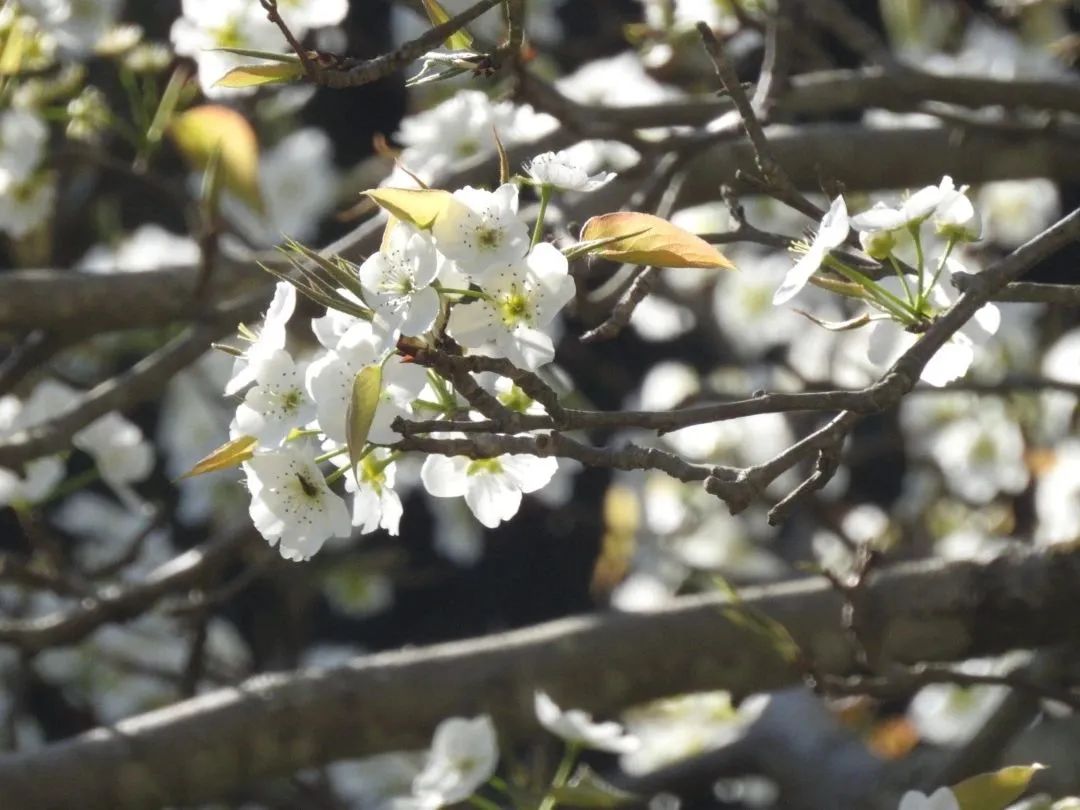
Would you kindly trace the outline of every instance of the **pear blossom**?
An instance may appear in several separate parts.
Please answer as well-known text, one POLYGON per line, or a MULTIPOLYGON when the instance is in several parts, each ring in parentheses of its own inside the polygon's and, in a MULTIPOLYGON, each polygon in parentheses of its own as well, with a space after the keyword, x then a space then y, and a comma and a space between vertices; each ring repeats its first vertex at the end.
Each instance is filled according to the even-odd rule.
MULTIPOLYGON (((996 711, 1008 693, 1007 687, 992 685, 963 686, 954 684, 930 684, 919 690, 912 699, 907 710, 908 717, 921 738, 936 745, 961 745, 971 739, 996 711)), ((1005 657, 996 659, 972 659, 959 664, 959 671, 976 675, 1004 675, 1018 662, 1016 658, 1005 657)))
POLYGON ((959 803, 954 793, 947 787, 941 787, 929 796, 918 791, 908 791, 902 797, 897 810, 961 810, 959 803))
POLYGON ((1061 443, 1054 454, 1053 466, 1040 479, 1036 490, 1035 507, 1038 523, 1036 530, 1036 541, 1045 544, 1080 540, 1080 440, 1070 439, 1061 443))
POLYGON ((147 224, 141 226, 114 246, 98 245, 90 249, 78 263, 78 269, 89 273, 140 272, 171 266, 196 265, 199 259, 199 247, 193 239, 175 234, 156 224, 147 224))
POLYGON ((146 439, 139 427, 117 412, 111 412, 96 420, 73 436, 73 444, 93 457, 103 479, 120 493, 128 484, 144 480, 152 470, 154 462, 154 448, 146 439))
POLYGON ((1037 235, 1055 221, 1060 214, 1060 200, 1057 187, 1051 180, 1043 178, 997 181, 982 185, 977 194, 978 208, 982 215, 982 224, 988 239, 1006 248, 1015 248, 1037 235))
POLYGON ((0 179, 0 230, 17 239, 21 238, 40 226, 47 218, 51 212, 56 198, 56 182, 53 174, 40 172, 23 181, 17 181, 0 179))
POLYGON ((341 444, 347 441, 346 419, 355 377, 363 368, 382 363, 382 384, 379 402, 367 438, 374 444, 388 444, 400 437, 389 428, 397 416, 408 417, 411 413, 410 406, 427 382, 426 370, 395 355, 384 362, 389 341, 385 329, 366 321, 359 321, 342 336, 335 350, 326 353, 310 363, 306 377, 307 390, 316 404, 319 428, 329 440, 341 444))
POLYGON ((114 24, 121 10, 123 0, 20 0, 21 7, 39 22, 43 29, 49 33, 63 49, 79 55, 89 54, 114 24))
POLYGON ((615 722, 594 722, 590 714, 580 710, 574 709, 562 711, 545 692, 537 691, 534 695, 534 709, 538 720, 543 727, 568 743, 595 750, 605 751, 618 754, 625 754, 635 750, 640 746, 640 741, 635 737, 628 734, 621 725, 615 722))
POLYGON ((498 746, 495 728, 490 715, 482 715, 472 719, 450 718, 440 723, 435 732, 425 767, 413 780, 412 791, 420 806, 436 808, 463 802, 492 777, 498 762, 498 746))
POLYGON ((822 221, 821 227, 806 252, 788 272, 780 286, 773 295, 773 305, 779 305, 787 302, 806 286, 809 280, 820 267, 829 251, 843 243, 849 232, 849 222, 846 203, 842 196, 836 196, 822 221))
POLYGON ((254 340, 234 363, 233 370, 224 390, 226 395, 236 394, 254 381, 258 367, 277 351, 285 347, 287 336, 286 330, 287 324, 295 309, 296 301, 296 288, 285 282, 277 282, 275 292, 264 318, 262 326, 256 334, 254 340))
POLYGON ((255 370, 255 385, 248 390, 242 403, 237 407, 231 438, 245 435, 255 437, 261 446, 272 447, 279 445, 293 429, 307 424, 315 417, 315 406, 305 388, 305 366, 296 364, 290 354, 279 348, 258 364, 255 370))
POLYGON ((610 182, 617 176, 612 172, 601 172, 590 176, 584 167, 579 164, 569 152, 547 152, 539 155, 523 166, 526 172, 538 186, 546 186, 565 191, 587 192, 597 190, 610 182))
POLYGON ((929 445, 931 454, 940 467, 951 490, 974 503, 988 503, 999 493, 1017 494, 1026 488, 1029 478, 1025 458, 1025 443, 1019 426, 1007 415, 1001 401, 991 400, 983 403, 965 417, 954 421, 936 433, 929 445))
POLYGON ((343 499, 330 490, 310 451, 294 445, 287 445, 280 449, 259 453, 243 464, 251 497, 249 513, 255 527, 271 546, 278 545, 282 557, 289 560, 309 560, 329 537, 349 537, 352 529, 349 511, 343 499))
POLYGON ((353 526, 358 527, 362 535, 372 533, 381 527, 392 536, 398 536, 403 509, 400 497, 394 489, 395 484, 396 468, 391 452, 382 448, 377 448, 361 461, 357 468, 358 480, 350 469, 345 478, 346 491, 353 494, 352 519, 353 526))
POLYGON ((550 336, 541 331, 575 295, 575 283, 569 274, 567 260, 558 249, 548 243, 539 243, 523 259, 496 267, 491 271, 489 280, 481 285, 485 297, 469 303, 460 303, 454 306, 448 324, 448 333, 460 344, 469 348, 477 348, 488 343, 494 343, 496 350, 520 367, 534 370, 554 359, 554 345, 550 336))
POLYGON ((0 114, 0 185, 10 184, 15 185, 28 180, 42 160, 48 136, 48 129, 44 121, 33 111, 20 108, 12 108, 0 114))
POLYGON ((850 221, 851 227, 860 232, 890 231, 909 226, 919 224, 934 213, 942 203, 955 201, 954 195, 957 191, 950 176, 945 176, 937 186, 926 186, 907 197, 898 207, 891 207, 881 202, 876 203, 872 208, 852 217, 850 221))
MULTIPOLYGON (((71 399, 71 388, 51 380, 45 380, 37 385, 24 402, 14 395, 0 396, 0 439, 7 439, 25 429, 62 413, 71 399)), ((0 467, 0 506, 21 503, 35 503, 47 497, 64 477, 65 467, 62 461, 53 455, 28 461, 21 472, 0 467)))
POLYGON ((966 188, 947 190, 932 215, 932 220, 938 233, 945 238, 966 242, 977 241, 981 235, 982 223, 966 193, 966 188))
POLYGON ((369 257, 360 267, 359 275, 369 303, 392 326, 399 328, 403 335, 412 336, 420 335, 430 329, 438 315, 440 302, 438 293, 432 286, 439 268, 435 246, 429 235, 404 222, 399 222, 392 228, 387 245, 383 249, 369 257))
MULTIPOLYGON (((251 62, 250 58, 220 50, 224 48, 240 48, 265 51, 282 51, 283 44, 280 32, 269 20, 259 4, 241 0, 181 0, 182 16, 174 22, 170 31, 170 38, 177 54, 190 57, 196 61, 199 83, 203 93, 210 98, 243 95, 255 90, 218 87, 214 84, 233 68, 251 62)), ((293 30, 299 36, 303 36, 303 30, 293 30)))
POLYGON ((474 281, 483 281, 493 267, 516 264, 529 252, 530 236, 526 223, 518 218, 518 187, 511 183, 505 183, 492 193, 467 186, 452 193, 454 201, 434 223, 432 230, 439 251, 458 264, 459 268, 474 281))
POLYGON ((541 458, 530 455, 505 455, 484 459, 471 459, 464 456, 447 456, 431 454, 426 458, 421 470, 421 479, 427 491, 438 498, 464 497, 467 504, 480 523, 489 528, 496 528, 502 521, 511 519, 519 509, 523 494, 534 492, 545 486, 557 472, 558 464, 554 458, 541 458))

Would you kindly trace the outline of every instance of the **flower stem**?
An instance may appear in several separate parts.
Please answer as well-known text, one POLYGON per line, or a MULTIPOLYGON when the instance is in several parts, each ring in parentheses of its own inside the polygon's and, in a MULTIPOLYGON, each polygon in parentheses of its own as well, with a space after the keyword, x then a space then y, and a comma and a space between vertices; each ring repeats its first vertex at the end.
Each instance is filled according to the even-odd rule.
POLYGON ((909 225, 909 231, 913 239, 917 260, 918 281, 917 290, 917 299, 913 302, 916 309, 921 309, 924 295, 924 282, 925 260, 924 252, 921 237, 921 230, 918 224, 909 225))
POLYGON ((909 302, 912 300, 911 291, 905 275, 899 265, 894 255, 890 253, 889 256, 889 260, 904 290, 905 295, 909 302))
POLYGON ((451 288, 440 286, 436 289, 442 294, 453 294, 465 297, 489 300, 490 296, 486 293, 480 290, 476 290, 455 288, 451 288))
POLYGON ((349 451, 347 447, 341 447, 336 449, 335 449, 318 456, 313 460, 317 463, 322 463, 349 451))
POLYGON ((552 187, 547 184, 540 186, 539 195, 540 195, 539 204, 539 209, 532 237, 530 248, 536 246, 540 241, 543 235, 546 213, 552 194, 552 187))
POLYGON ((468 803, 482 810, 501 810, 500 805, 488 799, 475 794, 474 794, 467 799, 468 803))
POLYGON ((956 243, 955 238, 950 238, 947 244, 944 252, 939 262, 934 275, 926 291, 928 296, 936 285, 956 243))
POLYGON ((850 281, 864 288, 874 301, 883 309, 898 320, 906 324, 912 323, 918 320, 918 314, 909 303, 903 301, 862 273, 852 268, 830 255, 825 259, 829 267, 850 281))
POLYGON ((557 800, 553 792, 560 788, 565 787, 569 779, 581 748, 579 744, 568 742, 563 757, 553 778, 551 784, 540 805, 538 810, 554 810, 557 804, 557 800))

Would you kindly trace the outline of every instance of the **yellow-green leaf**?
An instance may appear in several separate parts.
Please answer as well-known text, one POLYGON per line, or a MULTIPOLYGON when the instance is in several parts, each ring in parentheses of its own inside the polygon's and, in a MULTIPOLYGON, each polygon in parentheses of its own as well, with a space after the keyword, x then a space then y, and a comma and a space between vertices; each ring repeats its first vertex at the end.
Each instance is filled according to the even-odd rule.
POLYGON ((238 466, 248 459, 252 458, 257 441, 255 437, 249 436, 241 436, 222 445, 195 464, 191 470, 181 476, 181 480, 238 466))
POLYGON ((294 81, 304 76, 305 71, 303 65, 298 62, 280 62, 271 64, 255 65, 243 65, 232 69, 214 83, 215 87, 242 88, 294 81))
POLYGON ((976 775, 957 784, 952 789, 962 810, 1001 810, 1016 801, 1027 789, 1035 773, 1045 767, 1038 763, 1027 766, 1011 766, 993 772, 976 775))
POLYGON ((717 249, 697 236, 651 214, 632 212, 615 212, 594 217, 586 222, 580 236, 581 242, 615 238, 617 239, 594 253, 600 257, 626 263, 676 268, 735 269, 734 265, 717 249))
MULTIPOLYGON (((423 0, 423 5, 432 24, 436 26, 451 20, 451 16, 437 0, 423 0)), ((474 38, 464 29, 460 29, 446 39, 446 46, 452 50, 467 50, 472 48, 474 38)))
POLYGON ((7 34, 0 42, 0 76, 10 76, 18 74, 21 68, 24 56, 28 48, 27 29, 17 17, 8 27, 7 34))
POLYGON ((363 368, 354 379, 349 405, 347 410, 346 435, 350 461, 355 476, 358 467, 364 456, 364 451, 371 425, 380 400, 382 376, 382 364, 375 364, 363 368))
POLYGON ((436 189, 413 189, 379 188, 363 192, 377 204, 396 218, 410 222, 423 230, 430 228, 435 221, 455 200, 449 192, 436 189))
POLYGON ((210 163, 215 152, 220 151, 220 170, 224 187, 258 211, 263 210, 258 177, 259 155, 258 143, 254 130, 245 118, 235 110, 219 105, 203 105, 189 110, 175 117, 169 129, 170 134, 179 151, 190 165, 197 170, 204 171, 210 163))

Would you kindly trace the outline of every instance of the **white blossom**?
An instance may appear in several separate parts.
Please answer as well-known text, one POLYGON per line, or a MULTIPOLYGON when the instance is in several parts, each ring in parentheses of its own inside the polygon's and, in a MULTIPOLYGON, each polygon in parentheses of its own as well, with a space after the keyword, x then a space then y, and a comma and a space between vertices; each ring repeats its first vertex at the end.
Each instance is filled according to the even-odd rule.
POLYGON ((482 715, 472 719, 450 718, 440 723, 435 732, 425 768, 414 778, 412 785, 413 796, 420 800, 420 806, 436 808, 463 802, 492 777, 498 762, 498 747, 495 728, 490 716, 482 715))
MULTIPOLYGON (((7 439, 23 430, 64 412, 72 396, 71 388, 50 380, 45 380, 37 385, 25 401, 11 394, 0 397, 0 440, 7 439)), ((64 477, 65 468, 63 462, 55 456, 47 456, 28 461, 21 472, 0 467, 0 506, 13 504, 38 502, 48 496, 64 477)))
POLYGON ((547 186, 564 191, 589 192, 600 188, 612 181, 616 175, 612 172, 600 172, 590 176, 585 167, 579 164, 570 153, 563 151, 558 153, 548 152, 538 155, 531 161, 525 164, 524 169, 529 176, 538 186, 547 186))
POLYGON ((275 289, 275 293, 263 320, 263 325, 256 334, 256 338, 234 362, 233 370, 224 391, 227 396, 235 394, 254 381, 258 366, 277 351, 285 348, 287 337, 287 324, 295 309, 296 301, 296 288, 285 282, 277 282, 275 289))
POLYGON ((245 435, 255 437, 261 446, 274 447, 281 443, 292 429, 304 426, 315 417, 315 406, 305 389, 305 366, 296 364, 290 354, 283 349, 278 349, 257 364, 254 371, 255 383, 246 393, 244 400, 237 408, 232 433, 233 438, 245 435))
POLYGON ((943 202, 954 203, 956 190, 952 178, 946 175, 938 185, 926 186, 907 197, 898 207, 891 207, 881 202, 876 203, 872 208, 852 217, 850 221, 851 227, 858 231, 888 231, 919 224, 933 214, 943 202))
POLYGON ((77 264, 79 270, 92 273, 141 272, 166 267, 188 265, 193 266, 198 263, 200 254, 198 244, 189 237, 175 234, 156 224, 144 224, 115 245, 98 245, 90 249, 77 264))
POLYGON ((1017 494, 1025 489, 1029 479, 1025 458, 1025 443, 1019 427, 1006 413, 1002 403, 991 400, 982 403, 964 418, 953 421, 936 433, 929 445, 931 454, 940 466, 950 490, 975 503, 988 503, 999 493, 1017 494))
POLYGON ((1080 440, 1070 439, 1060 444, 1055 450, 1053 466, 1041 476, 1036 490, 1035 505, 1038 522, 1035 538, 1041 543, 1067 542, 1080 539, 1080 440))
POLYGON ((626 754, 638 748, 640 744, 638 739, 628 734, 621 725, 613 721, 597 723, 593 721, 591 715, 579 709, 561 710, 545 692, 537 691, 534 696, 534 707, 537 718, 543 727, 568 743, 591 749, 620 754, 626 754))
POLYGON ((0 114, 0 186, 13 187, 28 180, 42 161, 48 137, 48 129, 44 121, 33 111, 20 108, 12 108, 0 114))
POLYGON ((453 306, 448 325, 448 333, 463 346, 474 349, 492 342, 497 351, 520 367, 534 370, 554 359, 554 345, 550 336, 542 331, 574 296, 576 284, 569 274, 567 260, 558 249, 548 243, 540 243, 523 259, 492 269, 488 280, 481 285, 485 298, 453 306))
POLYGON ((948 787, 941 787, 929 796, 918 791, 908 791, 902 797, 897 810, 961 810, 955 795, 948 787))
MULTIPOLYGON (((259 4, 242 0, 182 0, 182 16, 173 23, 170 33, 170 38, 177 54, 190 57, 196 61, 200 86, 204 94, 212 98, 249 94, 255 90, 216 87, 215 83, 233 68, 250 63, 251 59, 219 49, 232 48, 282 52, 285 46, 279 31, 269 20, 259 4)), ((303 30, 293 31, 299 36, 303 36, 303 30)))
POLYGON ((348 537, 351 533, 351 518, 345 502, 330 490, 311 453, 293 444, 274 451, 258 453, 243 465, 251 495, 249 513, 255 527, 271 545, 278 545, 282 557, 291 560, 309 560, 329 537, 348 537))
POLYGON ((519 509, 523 494, 534 492, 542 488, 551 480, 558 468, 557 460, 550 458, 541 458, 529 455, 505 455, 484 459, 471 459, 464 456, 447 456, 432 454, 425 459, 421 472, 421 479, 427 491, 438 498, 464 497, 471 511, 484 526, 495 529, 502 521, 511 519, 519 509))
POLYGON ((0 232, 4 232, 17 239, 21 238, 40 226, 50 215, 56 199, 56 182, 52 173, 38 173, 24 181, 0 180, 0 232))
POLYGON ((833 201, 821 224, 817 234, 809 246, 808 250, 788 272, 780 286, 773 295, 773 305, 779 305, 787 302, 803 289, 824 261, 829 251, 843 243, 849 233, 849 223, 846 202, 842 196, 838 196, 833 201))
POLYGON ((91 423, 74 435, 72 441, 75 446, 92 456, 104 480, 120 493, 130 484, 145 479, 152 470, 154 462, 154 447, 147 441, 139 427, 117 412, 111 412, 91 423))
POLYGON ((468 186, 453 193, 454 201, 434 223, 432 230, 439 251, 458 264, 460 270, 475 281, 482 281, 493 267, 516 264, 529 252, 530 235, 526 224, 518 218, 518 190, 516 185, 507 182, 493 192, 476 189, 468 186))
POLYGON ((392 327, 399 328, 404 336, 417 336, 431 328, 439 312, 439 295, 432 285, 439 270, 439 264, 434 244, 428 234, 403 221, 394 225, 385 248, 369 257, 360 267, 359 274, 368 302, 392 327))
POLYGON ((977 195, 978 206, 987 238, 1006 248, 1015 248, 1037 235, 1055 221, 1060 213, 1060 199, 1056 185, 1050 180, 1042 178, 998 181, 981 185, 977 195))
POLYGON ((114 24, 122 7, 123 0, 20 0, 21 7, 39 22, 44 30, 54 37, 61 47, 75 54, 81 55, 90 53, 114 24))
POLYGON ((353 494, 352 525, 359 528, 360 534, 369 534, 380 528, 385 529, 391 536, 397 536, 403 511, 401 499, 395 490, 396 464, 391 460, 390 451, 377 447, 358 464, 359 483, 351 470, 345 476, 345 490, 353 494))

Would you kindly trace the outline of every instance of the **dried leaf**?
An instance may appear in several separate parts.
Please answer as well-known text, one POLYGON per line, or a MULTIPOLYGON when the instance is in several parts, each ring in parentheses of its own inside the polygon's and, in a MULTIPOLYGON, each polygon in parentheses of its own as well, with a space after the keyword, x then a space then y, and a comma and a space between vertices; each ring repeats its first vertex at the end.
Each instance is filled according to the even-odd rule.
POLYGON ((254 451, 257 441, 255 437, 249 436, 241 436, 222 445, 195 464, 191 470, 179 477, 181 480, 208 473, 236 467, 253 457, 254 451))
POLYGON ((500 184, 504 184, 510 181, 511 174, 509 160, 506 150, 500 138, 496 127, 492 126, 492 130, 498 156, 499 160, 500 184))
POLYGON ((593 217, 585 223, 580 236, 581 241, 590 241, 615 237, 624 237, 597 251, 596 255, 615 261, 672 268, 735 269, 734 265, 711 244, 663 219, 650 214, 634 212, 617 212, 593 217))
POLYGON ((218 105, 203 105, 189 110, 175 117, 169 129, 170 134, 178 149, 188 163, 197 170, 202 171, 209 165, 215 152, 220 151, 222 180, 226 188, 257 211, 263 211, 258 179, 259 151, 255 133, 248 121, 237 111, 218 105))

